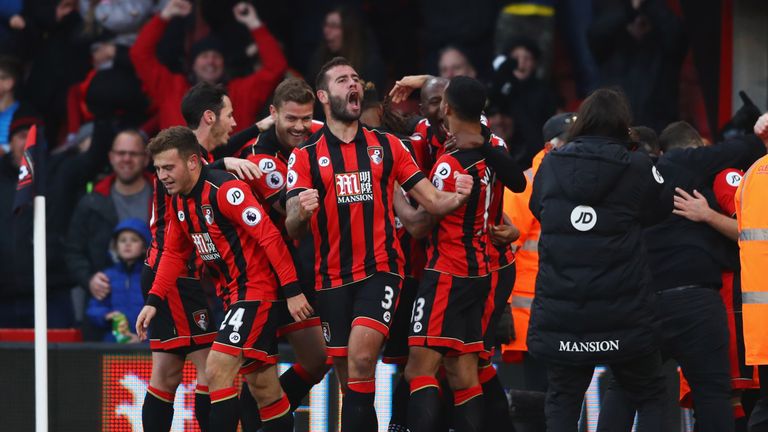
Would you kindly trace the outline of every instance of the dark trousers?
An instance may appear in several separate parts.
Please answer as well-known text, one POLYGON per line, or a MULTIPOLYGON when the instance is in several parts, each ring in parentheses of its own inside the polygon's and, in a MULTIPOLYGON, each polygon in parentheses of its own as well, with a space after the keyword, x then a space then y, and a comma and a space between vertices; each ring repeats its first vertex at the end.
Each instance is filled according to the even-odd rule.
POLYGON ((748 423, 748 432, 768 432, 768 365, 762 365, 758 367, 760 381, 761 385, 760 390, 760 398, 751 413, 748 423))
MULTIPOLYGON (((650 430, 660 430, 662 425, 663 403, 665 392, 665 384, 661 366, 661 355, 657 350, 649 354, 625 362, 609 364, 611 371, 623 388, 627 390, 632 405, 644 414, 644 426, 650 430)), ((590 384, 594 370, 594 365, 582 366, 574 366, 551 363, 547 367, 548 381, 548 388, 545 405, 547 432, 576 432, 585 392, 590 384)))
MULTIPOLYGON (((714 289, 697 287, 664 291, 658 294, 657 304, 662 336, 661 350, 664 360, 671 358, 676 360, 691 387, 697 431, 702 432, 717 431, 726 432, 735 430, 731 402, 731 388, 729 367, 727 318, 724 306, 718 292, 714 289)), ((631 427, 634 410, 618 409, 622 404, 626 405, 626 394, 628 389, 619 382, 619 386, 611 386, 604 397, 599 429, 605 431, 622 430, 628 423, 631 427)), ((662 429, 637 429, 641 432, 657 431, 662 429)))

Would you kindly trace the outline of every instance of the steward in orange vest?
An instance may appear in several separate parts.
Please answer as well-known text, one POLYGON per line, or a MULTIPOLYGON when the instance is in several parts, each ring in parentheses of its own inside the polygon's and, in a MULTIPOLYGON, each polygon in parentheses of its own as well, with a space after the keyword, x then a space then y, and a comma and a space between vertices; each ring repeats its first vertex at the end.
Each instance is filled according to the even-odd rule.
POLYGON ((525 171, 528 182, 524 191, 520 193, 515 193, 508 189, 505 190, 504 213, 510 218, 512 225, 516 226, 520 232, 520 237, 513 245, 516 255, 516 267, 517 273, 514 287, 509 301, 511 305, 516 338, 508 344, 502 345, 502 355, 505 362, 517 362, 522 361, 522 354, 527 351, 526 337, 528 330, 531 304, 534 296, 536 277, 538 270, 538 242, 541 229, 539 222, 533 216, 529 208, 529 202, 533 187, 533 180, 540 165, 546 154, 564 144, 564 137, 568 129, 575 119, 575 113, 563 113, 551 117, 543 127, 543 136, 546 141, 543 149, 533 158, 532 167, 525 171))

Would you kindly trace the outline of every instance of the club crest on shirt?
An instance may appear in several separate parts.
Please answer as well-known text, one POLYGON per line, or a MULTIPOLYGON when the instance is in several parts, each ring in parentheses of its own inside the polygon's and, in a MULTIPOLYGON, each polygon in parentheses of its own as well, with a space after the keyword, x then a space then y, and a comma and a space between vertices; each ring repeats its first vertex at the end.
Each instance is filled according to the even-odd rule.
POLYGON ((185 220, 185 213, 182 211, 178 211, 177 216, 178 216, 178 220, 182 222, 185 220))
POLYGON ((209 325, 209 319, 208 315, 207 310, 204 309, 193 312, 193 319, 196 324, 201 330, 206 331, 209 325))
POLYGON ((206 223, 211 226, 214 222, 214 214, 211 206, 209 205, 204 205, 201 207, 206 223))
POLYGON ((330 343, 331 339, 331 334, 330 327, 328 322, 322 322, 322 331, 324 339, 325 339, 326 343, 330 343))
POLYGON ((383 148, 379 146, 373 146, 367 148, 368 154, 370 158, 371 161, 377 165, 381 163, 383 159, 383 148))

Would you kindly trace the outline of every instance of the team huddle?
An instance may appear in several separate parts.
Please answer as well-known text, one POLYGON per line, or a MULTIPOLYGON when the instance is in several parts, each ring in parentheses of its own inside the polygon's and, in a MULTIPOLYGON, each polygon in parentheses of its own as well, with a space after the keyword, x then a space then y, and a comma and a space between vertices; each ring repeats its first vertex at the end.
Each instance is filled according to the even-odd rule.
POLYGON ((441 387, 453 395, 452 424, 456 430, 480 430, 485 415, 508 416, 506 399, 491 363, 496 323, 507 303, 515 277, 511 244, 518 235, 501 211, 504 184, 519 192, 525 187, 525 177, 509 156, 504 142, 491 133, 481 120, 486 97, 484 85, 472 78, 432 79, 441 101, 434 117, 421 122, 431 129, 440 129, 443 139, 418 134, 403 140, 360 123, 364 91, 360 77, 344 58, 336 58, 321 68, 315 92, 325 112, 326 124, 312 120, 315 94, 305 81, 289 78, 278 86, 270 111, 273 123, 244 145, 227 136, 234 126, 231 103, 223 88, 201 83, 189 90, 181 105, 188 126, 165 129, 148 144, 156 170, 151 226, 153 237, 142 279, 147 299, 135 327, 142 340, 149 335, 154 370, 142 412, 145 430, 168 430, 173 416, 173 396, 186 357, 197 366, 196 417, 202 430, 234 431, 241 422, 244 430, 293 431, 293 411, 333 364, 344 394, 341 425, 343 431, 373 431, 378 429, 374 404, 376 363, 383 350, 384 361, 406 366, 396 391, 390 430, 430 431, 443 421, 441 387), (202 287, 203 278, 212 281, 225 310, 220 328, 211 328, 209 310, 202 287), (277 376, 277 339, 286 336, 298 360, 285 374, 277 376), (246 378, 241 390, 232 385, 238 372, 246 378), (214 159, 222 147, 231 156, 214 159))

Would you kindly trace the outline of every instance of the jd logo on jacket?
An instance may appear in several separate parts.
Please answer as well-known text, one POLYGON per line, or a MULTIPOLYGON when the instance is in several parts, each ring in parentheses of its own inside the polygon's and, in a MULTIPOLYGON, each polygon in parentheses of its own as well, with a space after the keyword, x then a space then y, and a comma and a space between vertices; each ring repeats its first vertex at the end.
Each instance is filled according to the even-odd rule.
POLYGON ((589 206, 581 205, 574 208, 570 217, 571 223, 576 230, 584 232, 591 230, 596 225, 597 217, 595 210, 589 206))

